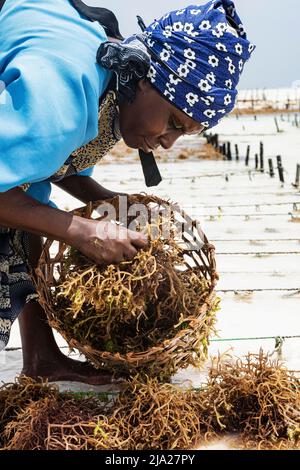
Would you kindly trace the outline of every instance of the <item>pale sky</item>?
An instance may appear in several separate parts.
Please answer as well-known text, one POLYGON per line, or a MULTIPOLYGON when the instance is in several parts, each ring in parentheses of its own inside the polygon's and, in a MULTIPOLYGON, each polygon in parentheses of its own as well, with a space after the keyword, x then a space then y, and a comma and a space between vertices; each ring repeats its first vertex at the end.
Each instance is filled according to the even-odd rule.
MULTIPOLYGON (((256 50, 245 68, 240 84, 240 88, 287 87, 292 86, 293 82, 300 81, 300 0, 236 0, 235 5, 247 32, 249 40, 257 45, 256 50)), ((154 18, 159 18, 166 12, 189 5, 187 0, 84 0, 87 4, 109 8, 115 13, 119 20, 121 33, 126 36, 140 31, 135 18, 138 13, 148 25, 154 18)), ((205 4, 206 0, 198 0, 198 4, 205 4)))

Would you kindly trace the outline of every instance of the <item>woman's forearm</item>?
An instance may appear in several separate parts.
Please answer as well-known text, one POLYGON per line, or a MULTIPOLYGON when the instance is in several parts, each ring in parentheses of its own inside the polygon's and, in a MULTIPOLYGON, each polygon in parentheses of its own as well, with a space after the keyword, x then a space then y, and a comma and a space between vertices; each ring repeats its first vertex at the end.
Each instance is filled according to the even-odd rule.
POLYGON ((22 230, 68 243, 72 240, 73 233, 81 219, 71 214, 42 204, 29 196, 22 190, 17 187, 4 193, 0 193, 0 226, 22 230))
POLYGON ((0 226, 22 230, 64 242, 79 250, 86 256, 98 264, 104 264, 119 263, 125 259, 132 259, 136 254, 138 248, 143 248, 147 246, 147 238, 141 234, 126 229, 125 227, 117 226, 104 220, 100 221, 87 219, 75 216, 73 214, 49 207, 38 202, 27 195, 20 188, 16 188, 4 193, 0 193, 0 226))
POLYGON ((91 201, 104 200, 112 198, 118 195, 124 194, 126 193, 114 192, 109 190, 105 188, 96 182, 93 178, 86 176, 70 176, 56 183, 56 185, 76 198, 84 203, 87 203, 91 201))

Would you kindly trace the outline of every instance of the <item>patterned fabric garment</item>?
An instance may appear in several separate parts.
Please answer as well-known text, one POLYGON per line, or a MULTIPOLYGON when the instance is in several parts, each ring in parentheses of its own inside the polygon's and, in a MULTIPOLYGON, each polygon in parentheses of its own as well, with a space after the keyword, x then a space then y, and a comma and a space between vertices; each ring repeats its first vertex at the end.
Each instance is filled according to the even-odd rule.
MULTIPOLYGON (((136 50, 135 54, 144 65, 140 63, 139 70, 148 70, 145 74, 157 90, 178 108, 208 129, 218 124, 221 118, 228 114, 234 107, 237 94, 236 88, 245 64, 256 47, 249 42, 241 21, 231 0, 213 0, 203 5, 191 5, 183 9, 173 11, 167 14, 159 20, 155 20, 142 34, 133 36, 117 46, 106 42, 100 46, 97 57, 99 64, 115 72, 116 76, 120 76, 124 56, 132 54, 132 50, 136 50)), ((118 79, 120 92, 127 93, 129 88, 136 89, 136 77, 130 68, 118 79)))
POLYGON ((28 234, 18 231, 10 229, 0 228, 0 352, 7 344, 9 339, 11 327, 24 305, 32 300, 36 300, 38 297, 36 293, 28 271, 27 259, 28 257, 28 234))
POLYGON ((91 142, 72 153, 63 167, 48 180, 54 182, 61 180, 63 178, 79 173, 97 164, 116 144, 121 138, 119 127, 119 113, 116 94, 114 90, 109 90, 100 105, 98 119, 98 136, 91 142))
MULTIPOLYGON (((65 163, 53 176, 47 180, 51 182, 57 182, 65 178, 79 173, 97 164, 116 144, 121 138, 119 127, 119 113, 116 94, 114 90, 109 90, 106 94, 102 101, 99 109, 98 122, 98 136, 88 144, 78 149, 72 153, 65 163)), ((28 190, 31 184, 25 184, 21 186, 23 190, 28 190)))

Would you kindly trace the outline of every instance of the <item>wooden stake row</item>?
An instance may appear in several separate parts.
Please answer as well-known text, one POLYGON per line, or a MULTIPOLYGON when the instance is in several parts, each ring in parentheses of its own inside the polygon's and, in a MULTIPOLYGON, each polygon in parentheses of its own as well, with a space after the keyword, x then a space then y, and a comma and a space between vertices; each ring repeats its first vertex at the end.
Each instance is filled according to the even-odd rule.
MULTIPOLYGON (((232 161, 232 147, 230 141, 220 143, 218 134, 205 134, 208 143, 212 145, 223 155, 226 160, 232 161)), ((264 143, 260 141, 259 152, 255 154, 255 170, 265 173, 264 148, 264 143)), ((277 167, 279 179, 282 184, 285 182, 284 172, 284 168, 282 164, 282 158, 279 154, 276 158, 277 162, 277 167)), ((271 178, 275 178, 275 170, 272 158, 268 158, 268 166, 269 170, 268 172, 271 178)), ((297 164, 296 169, 296 174, 295 183, 293 183, 293 187, 299 188, 300 184, 300 164, 297 164)), ((250 157, 250 145, 247 145, 245 160, 245 165, 249 167, 250 157)), ((238 144, 234 144, 235 152, 235 157, 236 161, 240 161, 240 153, 238 144)), ((279 128, 277 118, 274 118, 277 128, 278 132, 281 132, 279 128)), ((300 124, 299 124, 295 114, 295 118, 297 121, 297 128, 300 124)))

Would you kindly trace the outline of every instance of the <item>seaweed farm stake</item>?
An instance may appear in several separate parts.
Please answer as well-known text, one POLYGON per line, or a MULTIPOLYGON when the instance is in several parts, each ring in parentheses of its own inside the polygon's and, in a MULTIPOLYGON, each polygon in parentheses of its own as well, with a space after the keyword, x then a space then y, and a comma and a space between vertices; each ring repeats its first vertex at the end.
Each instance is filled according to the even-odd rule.
POLYGON ((277 156, 277 165, 278 169, 279 177, 281 183, 284 183, 284 171, 283 169, 281 156, 279 156, 281 155, 277 156))
POLYGON ((219 145, 219 138, 218 134, 216 134, 214 135, 213 144, 216 149, 218 149, 219 145))
POLYGON ((235 144, 235 148, 236 158, 237 162, 239 159, 239 151, 238 144, 235 144))
POLYGON ((228 160, 232 160, 231 145, 231 143, 229 142, 227 142, 227 158, 228 160))
POLYGON ((222 149, 222 153, 224 156, 224 158, 227 154, 226 147, 226 143, 223 143, 222 149))
POLYGON ((270 158, 268 159, 269 169, 269 173, 271 178, 273 178, 275 175, 274 171, 273 162, 272 158, 270 158))
POLYGON ((299 186, 300 180, 300 164, 297 164, 296 169, 296 174, 295 183, 292 185, 296 188, 300 187, 299 186))
POLYGON ((248 145, 247 148, 245 163, 246 167, 247 166, 249 165, 250 151, 250 145, 248 145))
POLYGON ((263 172, 264 172, 264 149, 263 142, 260 142, 260 171, 263 172))
POLYGON ((278 123, 278 121, 276 117, 274 117, 274 121, 276 126, 277 132, 280 133, 280 129, 278 123))

